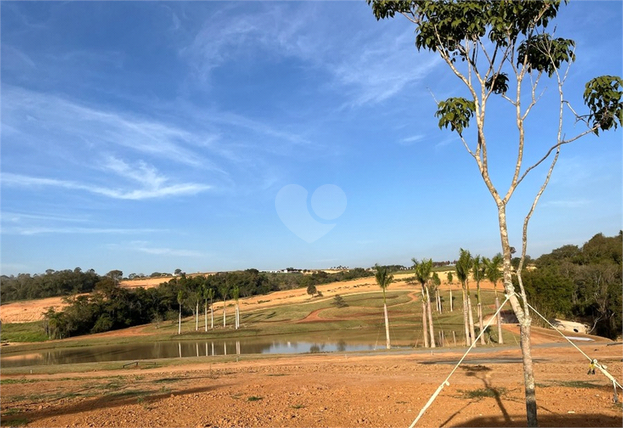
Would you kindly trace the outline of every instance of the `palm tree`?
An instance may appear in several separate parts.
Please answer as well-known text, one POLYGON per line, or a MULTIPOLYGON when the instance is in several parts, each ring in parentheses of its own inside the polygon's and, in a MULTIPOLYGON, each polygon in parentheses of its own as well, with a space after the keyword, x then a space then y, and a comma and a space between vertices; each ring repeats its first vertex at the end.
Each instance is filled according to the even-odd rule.
POLYGON ((386 348, 390 349, 391 345, 390 344, 389 327, 388 314, 386 302, 386 289, 393 281, 393 275, 390 274, 388 267, 384 266, 379 266, 377 263, 375 266, 376 272, 375 276, 377 284, 381 287, 383 293, 384 315, 386 335, 386 348))
POLYGON ((195 331, 198 331, 199 316, 198 311, 199 313, 199 305, 201 298, 201 290, 198 288, 193 294, 193 298, 195 305, 195 331))
POLYGON ((210 327, 212 330, 214 327, 214 311, 213 300, 215 296, 215 289, 211 287, 210 286, 207 290, 207 299, 209 299, 210 303, 210 312, 211 312, 210 316, 211 320, 210 327))
POLYGON ((439 288, 441 284, 441 281, 437 272, 433 272, 431 286, 434 292, 436 301, 436 308, 438 312, 438 313, 442 313, 442 309, 441 298, 439 291, 439 288))
POLYGON ((232 296, 235 302, 235 329, 239 329, 239 306, 238 302, 240 293, 239 285, 235 285, 233 288, 232 292, 232 296))
POLYGON ((422 317, 429 317, 427 321, 423 318, 423 326, 427 324, 428 328, 428 333, 424 327, 424 342, 426 348, 429 342, 428 341, 426 335, 430 334, 430 347, 435 348, 434 327, 432 321, 432 316, 429 283, 431 278, 432 266, 432 259, 419 261, 412 257, 416 280, 420 283, 422 291, 423 304, 426 308, 426 310, 422 317))
POLYGON ((450 310, 452 313, 453 309, 453 303, 452 292, 453 276, 452 271, 448 271, 446 275, 447 279, 447 283, 449 284, 450 288, 449 292, 450 306, 450 310))
MULTIPOLYGON (((503 274, 500 269, 503 261, 502 255, 499 253, 490 260, 485 258, 484 261, 485 267, 485 277, 494 284, 496 313, 499 308, 499 302, 497 288, 497 283, 503 279, 503 274)), ((501 323, 501 315, 498 311, 497 319, 498 339, 498 343, 503 344, 502 328, 501 323)))
MULTIPOLYGON (((478 254, 473 260, 472 273, 477 285, 477 310, 480 328, 481 330, 484 328, 483 319, 482 303, 481 299, 480 286, 480 282, 485 276, 485 272, 486 266, 483 261, 483 258, 478 254)), ((485 344, 484 334, 481 334, 480 337, 481 344, 485 344)))
POLYGON ((208 294, 207 296, 208 289, 208 285, 206 280, 204 278, 204 280, 201 284, 201 295, 204 301, 204 331, 207 332, 208 330, 207 312, 208 306, 208 294))
POLYGON ((219 292, 223 300, 223 327, 226 327, 226 300, 229 293, 230 287, 228 283, 226 283, 219 286, 219 292))
POLYGON ((178 328, 178 335, 182 334, 181 333, 181 329, 182 309, 182 304, 184 300, 184 292, 181 288, 178 292, 177 296, 177 300, 179 307, 178 328))
POLYGON ((473 261, 472 257, 469 251, 461 248, 460 251, 460 256, 455 266, 457 276, 462 287, 463 307, 463 313, 466 342, 466 346, 471 346, 472 341, 475 336, 473 328, 473 319, 471 316, 471 306, 470 302, 468 280, 473 261))

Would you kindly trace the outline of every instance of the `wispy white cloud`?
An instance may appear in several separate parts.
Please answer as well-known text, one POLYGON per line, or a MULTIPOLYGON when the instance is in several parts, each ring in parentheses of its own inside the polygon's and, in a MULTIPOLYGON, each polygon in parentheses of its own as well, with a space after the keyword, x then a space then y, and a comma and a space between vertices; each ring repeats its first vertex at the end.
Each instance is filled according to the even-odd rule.
POLYGON ((3 68, 7 69, 8 68, 19 70, 25 67, 31 69, 37 68, 36 64, 31 57, 15 47, 8 44, 2 44, 2 52, 3 68))
POLYGON ((42 178, 10 173, 2 173, 0 176, 3 186, 10 187, 23 187, 30 188, 53 187, 74 190, 80 190, 116 199, 137 200, 196 194, 208 190, 211 186, 195 183, 165 184, 168 179, 158 175, 154 169, 143 165, 139 165, 138 171, 131 171, 128 165, 121 162, 114 166, 121 175, 134 180, 140 184, 141 188, 124 190, 71 181, 48 178, 42 178), (147 172, 141 180, 140 172, 147 172))
POLYGON ((398 144, 405 146, 409 146, 412 145, 417 142, 422 140, 422 139, 426 136, 422 134, 418 134, 410 137, 403 138, 398 141, 398 144))
POLYGON ((296 58, 303 61, 309 68, 326 71, 333 78, 329 85, 335 87, 337 92, 348 97, 345 107, 355 107, 382 102, 406 89, 410 84, 423 80, 441 61, 436 56, 423 53, 418 56, 405 53, 405 49, 413 50, 413 30, 407 26, 380 26, 373 32, 349 34, 343 38, 339 37, 341 30, 334 28, 327 32, 327 20, 321 20, 325 26, 319 24, 313 18, 320 13, 332 13, 333 8, 319 8, 315 5, 304 5, 272 4, 264 10, 252 9, 245 13, 236 9, 236 19, 210 19, 197 33, 191 42, 180 50, 180 55, 187 59, 201 81, 209 83, 213 70, 235 59, 244 58, 262 51, 272 55, 296 58), (332 34, 332 40, 326 40, 326 34, 332 34))
POLYGON ((19 213, 17 212, 6 212, 4 211, 0 214, 3 222, 17 223, 21 223, 25 221, 40 221, 63 222, 85 222, 90 221, 86 218, 72 216, 45 214, 19 213))
POLYGON ((2 121, 3 125, 19 136, 22 143, 37 144, 40 150, 47 146, 58 149, 66 147, 75 151, 95 148, 113 150, 120 147, 175 162, 206 168, 213 166, 210 161, 199 154, 193 147, 203 145, 214 137, 208 134, 195 134, 166 123, 142 118, 132 114, 91 107, 52 94, 32 91, 9 85, 3 85, 2 121))
POLYGON ((117 250, 123 250, 143 253, 147 254, 160 256, 189 257, 207 257, 207 254, 193 250, 155 246, 150 241, 133 241, 123 244, 111 244, 107 247, 117 250))
POLYGON ((144 247, 146 248, 136 248, 137 251, 143 252, 148 254, 159 255, 164 255, 184 257, 205 257, 206 255, 200 252, 189 250, 178 249, 166 248, 144 247))
POLYGON ((161 229, 138 228, 99 228, 95 227, 91 228, 85 227, 48 227, 27 226, 23 227, 2 227, 2 234, 11 235, 19 235, 28 236, 46 234, 119 234, 124 235, 133 234, 158 233, 165 231, 161 229))

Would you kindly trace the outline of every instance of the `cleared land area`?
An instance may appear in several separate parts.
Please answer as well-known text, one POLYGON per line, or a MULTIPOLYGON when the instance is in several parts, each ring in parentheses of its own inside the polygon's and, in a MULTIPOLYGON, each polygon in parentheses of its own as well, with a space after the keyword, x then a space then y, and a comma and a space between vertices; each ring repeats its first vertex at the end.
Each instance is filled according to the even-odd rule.
MULTIPOLYGON (((42 427, 181 427, 358 427, 406 427, 410 424, 465 351, 461 346, 431 350, 415 347, 419 301, 418 287, 400 282, 390 286, 390 323, 396 326, 393 331, 414 331, 405 348, 356 353, 306 354, 291 356, 234 355, 176 358, 139 362, 137 366, 122 362, 92 363, 3 369, 0 382, 2 389, 2 425, 42 427)), ((354 335, 382 324, 382 300, 373 278, 318 286, 324 297, 311 299, 304 290, 289 290, 241 300, 242 329, 221 328, 208 333, 194 331, 193 318, 184 319, 182 340, 203 337, 241 337, 260 334, 301 332, 325 335, 340 329, 354 335), (330 304, 336 293, 344 297, 349 307, 337 309, 330 304)), ((417 426, 522 426, 526 423, 521 359, 516 325, 505 325, 505 346, 486 345, 470 353, 417 426)), ((533 337, 537 396, 541 426, 577 427, 582 426, 622 426, 622 406, 613 402, 613 386, 602 374, 587 375, 588 361, 559 335, 551 330, 534 328, 533 337)), ((125 330, 38 344, 9 345, 2 348, 3 353, 17 354, 44 347, 88 346, 93 343, 162 340, 178 340, 176 323, 166 322, 158 328, 148 325, 125 330)), ((590 337, 593 342, 577 342, 583 351, 608 366, 608 371, 619 380, 623 377, 622 346, 605 339, 590 337)), ((440 320, 440 325, 450 326, 454 320, 440 320)), ((490 284, 482 283, 491 298, 490 284)), ((455 317, 460 321, 462 315, 456 310, 455 317)), ((457 284, 452 287, 460 298, 457 284)))

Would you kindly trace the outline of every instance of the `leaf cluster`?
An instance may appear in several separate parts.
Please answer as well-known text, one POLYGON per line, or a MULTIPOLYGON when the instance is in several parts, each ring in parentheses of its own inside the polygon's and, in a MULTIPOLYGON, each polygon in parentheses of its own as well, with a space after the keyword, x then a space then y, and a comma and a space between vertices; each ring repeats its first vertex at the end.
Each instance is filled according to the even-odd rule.
POLYGON ((416 24, 416 48, 434 51, 442 50, 453 56, 460 55, 465 61, 467 53, 462 46, 463 41, 475 41, 487 35, 490 41, 501 47, 513 44, 522 33, 525 37, 538 28, 545 28, 556 15, 560 4, 560 0, 529 1, 494 0, 476 1, 455 1, 451 0, 429 1, 402 1, 366 0, 372 7, 373 12, 377 20, 394 17, 396 13, 410 16, 416 24))
POLYGON ((452 131, 457 131, 458 135, 462 135, 463 130, 469 126, 470 119, 473 117, 475 109, 475 103, 464 98, 460 97, 453 97, 438 103, 438 110, 434 115, 440 119, 438 124, 440 128, 446 128, 450 127, 452 131))
POLYGON ((588 117, 589 122, 598 136, 599 129, 606 130, 613 128, 616 129, 618 125, 623 124, 623 79, 616 76, 606 75, 592 79, 586 84, 583 96, 585 104, 589 107, 590 113, 588 117))
POLYGON ((576 44, 572 39, 556 38, 552 38, 550 34, 545 33, 532 36, 523 41, 519 46, 517 50, 517 67, 525 66, 529 72, 533 70, 546 73, 550 77, 558 70, 563 62, 575 62, 575 56, 574 49, 576 44))

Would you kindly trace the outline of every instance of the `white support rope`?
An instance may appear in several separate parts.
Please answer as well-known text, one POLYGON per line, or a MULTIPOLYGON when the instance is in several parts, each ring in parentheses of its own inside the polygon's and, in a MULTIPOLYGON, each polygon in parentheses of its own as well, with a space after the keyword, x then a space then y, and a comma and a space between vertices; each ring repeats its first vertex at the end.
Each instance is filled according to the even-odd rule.
POLYGON ((431 405, 442 390, 445 386, 449 386, 449 380, 450 378, 458 368, 468 354, 473 348, 477 341, 490 325, 504 306, 508 301, 512 295, 507 295, 505 300, 495 313, 481 330, 479 334, 472 342, 470 346, 450 373, 433 394, 430 398, 426 404, 421 410, 416 418, 408 428, 414 428, 416 424, 427 409, 431 405))
POLYGON ((618 382, 611 374, 606 371, 606 366, 602 366, 597 360, 590 357, 585 353, 566 336, 558 329, 548 320, 542 315, 533 307, 529 304, 527 304, 530 309, 539 316, 565 339, 592 363, 594 363, 594 366, 600 370, 608 379, 612 381, 615 391, 615 398, 616 396, 616 389, 617 387, 623 390, 623 388, 618 382))

